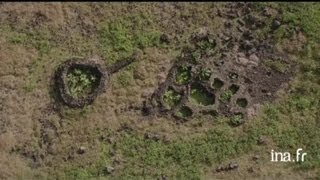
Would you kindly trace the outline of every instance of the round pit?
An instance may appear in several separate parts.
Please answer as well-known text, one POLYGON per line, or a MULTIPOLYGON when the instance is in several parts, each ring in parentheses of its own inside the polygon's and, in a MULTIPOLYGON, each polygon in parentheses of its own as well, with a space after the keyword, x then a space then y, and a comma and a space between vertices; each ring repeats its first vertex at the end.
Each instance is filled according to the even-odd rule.
POLYGON ((56 79, 55 85, 62 100, 65 104, 71 107, 83 107, 86 105, 90 104, 94 101, 98 94, 104 91, 107 82, 108 76, 106 70, 102 68, 102 66, 94 61, 85 60, 81 59, 72 59, 68 60, 59 66, 56 72, 55 81, 56 79))

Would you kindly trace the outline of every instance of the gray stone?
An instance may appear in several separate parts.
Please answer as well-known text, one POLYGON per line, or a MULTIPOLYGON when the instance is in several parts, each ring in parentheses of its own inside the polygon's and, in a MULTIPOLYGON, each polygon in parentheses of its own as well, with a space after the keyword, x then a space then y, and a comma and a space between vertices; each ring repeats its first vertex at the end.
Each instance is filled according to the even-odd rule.
POLYGON ((141 96, 142 98, 146 98, 151 96, 153 92, 153 89, 149 88, 150 89, 146 89, 142 92, 141 96))
POLYGON ((270 13, 268 8, 264 8, 263 13, 262 14, 267 17, 270 17, 271 15, 271 13, 270 13))
POLYGON ((266 145, 267 143, 267 141, 265 137, 260 137, 258 140, 258 145, 266 145))
POLYGON ((241 16, 241 12, 239 11, 236 12, 237 17, 240 17, 241 16))
POLYGON ((232 170, 238 168, 239 166, 237 162, 231 162, 229 165, 229 169, 232 170))
POLYGON ((247 109, 247 115, 249 119, 255 117, 257 115, 261 108, 261 105, 260 104, 256 104, 251 107, 247 109))
POLYGON ((272 28, 275 29, 279 28, 281 26, 281 22, 277 20, 274 20, 272 24, 272 28))
POLYGON ((255 24, 253 24, 250 29, 252 30, 256 30, 257 29, 257 25, 255 24))
POLYGON ((257 63, 258 63, 260 59, 259 58, 256 54, 252 54, 249 56, 249 60, 254 62, 257 63))
POLYGON ((116 142, 114 137, 109 137, 106 139, 108 143, 112 144, 116 142))
POLYGON ((110 174, 116 169, 114 167, 110 166, 106 166, 105 168, 105 172, 109 174, 110 174))
POLYGON ((81 146, 80 148, 79 146, 78 153, 80 154, 84 154, 86 152, 87 148, 83 146, 81 146))
POLYGON ((240 57, 239 59, 238 57, 238 62, 243 65, 247 65, 249 61, 247 58, 240 57))
POLYGON ((255 110, 253 107, 251 107, 247 109, 248 118, 252 118, 256 115, 256 111, 255 110))
POLYGON ((260 156, 259 155, 255 155, 255 157, 254 155, 252 159, 255 161, 259 160, 260 158, 260 156))
POLYGON ((244 29, 241 27, 237 27, 238 31, 240 32, 244 32, 244 29))
POLYGON ((251 54, 256 53, 257 49, 256 51, 256 48, 251 48, 253 49, 250 49, 248 53, 251 54))
POLYGON ((216 172, 220 172, 224 170, 224 167, 221 165, 216 168, 216 172))
POLYGON ((150 139, 155 141, 159 141, 161 138, 162 137, 158 134, 150 133, 146 133, 145 136, 146 139, 150 139))
POLYGON ((246 57, 245 53, 240 52, 240 53, 237 54, 238 57, 246 57))
POLYGON ((239 50, 239 46, 236 44, 235 44, 232 50, 233 51, 238 51, 239 50))
POLYGON ((158 83, 161 84, 165 82, 166 78, 166 74, 165 73, 161 73, 157 75, 158 83))
POLYGON ((249 50, 253 48, 254 47, 253 43, 249 42, 251 41, 245 40, 245 42, 244 40, 242 44, 245 49, 249 50))
POLYGON ((202 39, 206 38, 208 36, 209 32, 207 28, 205 27, 200 28, 194 35, 194 38, 199 40, 202 39))
POLYGON ((227 36, 223 36, 223 40, 225 41, 229 41, 231 38, 232 37, 227 36))

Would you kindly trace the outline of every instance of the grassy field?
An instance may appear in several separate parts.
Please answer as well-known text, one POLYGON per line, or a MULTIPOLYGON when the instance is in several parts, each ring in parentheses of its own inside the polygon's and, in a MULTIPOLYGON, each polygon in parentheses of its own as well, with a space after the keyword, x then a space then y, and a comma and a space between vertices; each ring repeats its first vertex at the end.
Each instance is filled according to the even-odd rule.
MULTIPOLYGON (((140 94, 151 92, 159 85, 159 75, 166 75, 174 59, 180 52, 183 47, 189 45, 187 39, 199 27, 206 26, 215 32, 223 22, 212 12, 223 11, 225 3, 129 3, 2 3, 0 7, 0 141, 0 179, 152 179, 168 177, 170 179, 200 179, 271 178, 288 179, 301 178, 320 179, 320 31, 320 3, 255 3, 253 8, 257 11, 267 6, 281 11, 284 25, 274 32, 278 49, 289 54, 299 67, 297 72, 287 88, 279 92, 279 98, 273 102, 266 103, 261 106, 261 114, 238 127, 229 126, 230 119, 220 116, 216 118, 199 117, 182 124, 176 124, 174 120, 163 117, 147 118, 135 111, 127 111, 129 106, 140 106, 143 99, 140 94), (57 66, 70 57, 89 57, 96 56, 104 60, 106 67, 131 56, 134 52, 139 52, 139 60, 111 77, 107 92, 98 97, 93 104, 81 109, 64 108, 60 115, 46 111, 46 107, 52 102, 51 91, 52 76, 57 66), (308 154, 305 162, 296 163, 272 164, 270 160, 270 149, 281 151, 294 151, 300 147, 308 154), (238 171, 227 173, 215 173, 215 167, 237 160, 239 167, 238 171), (161 34, 166 34, 171 38, 169 44, 161 41, 161 34), (259 163, 250 160, 254 155, 259 155, 259 163), (76 153, 81 146, 85 147, 85 154, 76 153), (250 167, 254 167, 254 173, 247 172, 250 167), (297 27, 302 31, 296 32, 297 27)), ((267 65, 280 71, 285 71, 287 67, 279 62, 266 61, 267 65)), ((265 38, 271 29, 265 28, 256 37, 265 38)))

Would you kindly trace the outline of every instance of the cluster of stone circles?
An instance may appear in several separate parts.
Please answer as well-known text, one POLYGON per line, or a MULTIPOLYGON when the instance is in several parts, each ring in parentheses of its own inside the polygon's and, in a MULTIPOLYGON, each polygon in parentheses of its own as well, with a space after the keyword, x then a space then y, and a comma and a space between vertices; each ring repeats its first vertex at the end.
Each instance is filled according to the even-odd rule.
MULTIPOLYGON (((274 47, 272 39, 272 30, 267 39, 256 39, 254 36, 255 32, 266 26, 263 20, 271 17, 264 13, 258 14, 252 11, 250 7, 253 4, 247 3, 234 4, 232 3, 226 7, 230 9, 227 14, 219 14, 226 22, 219 32, 212 33, 209 29, 202 28, 191 36, 190 41, 190 46, 182 50, 181 55, 177 58, 169 72, 166 79, 143 105, 143 112, 145 115, 152 114, 169 115, 177 118, 181 120, 187 120, 198 115, 209 115, 213 116, 222 115, 229 117, 235 117, 233 123, 237 126, 254 113, 256 105, 274 98, 277 91, 292 77, 293 67, 291 62, 286 55, 277 51, 274 47), (288 67, 287 72, 280 72, 267 66, 264 61, 270 59, 285 63, 288 67), (177 83, 177 79, 182 66, 190 72, 190 79, 184 83, 177 83), (166 102, 167 94, 168 91, 174 91, 178 100, 173 106, 169 107, 166 102), (195 101, 193 97, 194 90, 200 92, 207 102, 201 103, 195 101), (201 72, 211 72, 206 79, 201 78, 201 72)), ((272 29, 277 28, 272 23, 272 29)))
POLYGON ((80 108, 92 103, 99 94, 103 92, 107 84, 109 75, 106 69, 100 64, 95 61, 91 60, 81 59, 77 58, 73 58, 66 61, 59 66, 56 71, 55 76, 55 87, 57 91, 59 97, 61 98, 62 102, 68 106, 75 108, 80 108), (97 84, 95 84, 91 92, 85 96, 80 98, 73 97, 69 89, 67 76, 69 72, 75 69, 84 69, 89 71, 93 75, 97 78, 97 84))
MULTIPOLYGON (((287 56, 275 49, 272 35, 273 31, 281 25, 279 16, 275 17, 271 17, 268 8, 261 13, 252 11, 252 3, 230 3, 224 8, 229 9, 226 13, 219 12, 217 15, 225 22, 221 29, 214 33, 207 29, 203 28, 191 35, 189 46, 183 49, 180 56, 176 60, 169 72, 166 79, 154 92, 149 99, 143 102, 142 112, 146 115, 154 114, 169 115, 182 120, 187 120, 199 115, 208 115, 215 116, 220 115, 236 117, 234 121, 237 124, 248 118, 249 114, 254 114, 254 109, 256 105, 274 98, 276 93, 285 83, 289 81, 293 74, 293 65, 287 56), (274 18, 269 35, 265 38, 255 38, 256 31, 267 26, 266 22, 268 18, 274 18), (264 62, 265 60, 277 61, 286 64, 289 68, 284 72, 280 72, 267 66, 264 62)), ((55 80, 59 95, 64 103, 71 107, 83 107, 93 102, 97 95, 104 91, 106 85, 110 75, 133 62, 138 57, 134 55, 132 58, 119 62, 108 68, 104 69, 97 61, 73 59, 67 61, 60 66, 56 72, 55 80), (67 82, 67 73, 74 68, 82 68, 87 69, 99 79, 97 84, 91 93, 82 98, 76 98, 71 95, 67 82)))
POLYGON ((186 120, 195 116, 198 114, 216 116, 219 114, 228 115, 241 115, 244 119, 246 108, 250 103, 250 97, 240 83, 245 80, 241 72, 239 72, 233 67, 226 62, 226 63, 216 60, 213 62, 197 61, 196 51, 200 49, 199 53, 202 58, 211 57, 215 50, 219 45, 219 43, 214 36, 207 36, 201 37, 197 36, 194 43, 197 45, 193 48, 188 48, 184 49, 181 55, 168 73, 166 81, 162 84, 159 87, 152 95, 149 103, 145 101, 145 106, 144 110, 146 114, 156 113, 173 115, 173 117, 186 120), (168 90, 175 91, 180 98, 174 106, 170 107, 166 106, 165 97, 168 90), (182 67, 187 70, 184 72, 188 74, 186 82, 178 82, 178 77, 182 67), (192 97, 193 91, 198 91, 203 98, 205 98, 205 102, 197 102, 192 97), (208 49, 201 50, 197 43, 202 44, 200 43, 206 42, 212 52, 207 52, 208 49), (222 98, 226 93, 229 93, 227 99, 222 98), (206 77, 202 77, 202 72, 206 73, 206 77), (182 112, 186 115, 181 116, 182 112))

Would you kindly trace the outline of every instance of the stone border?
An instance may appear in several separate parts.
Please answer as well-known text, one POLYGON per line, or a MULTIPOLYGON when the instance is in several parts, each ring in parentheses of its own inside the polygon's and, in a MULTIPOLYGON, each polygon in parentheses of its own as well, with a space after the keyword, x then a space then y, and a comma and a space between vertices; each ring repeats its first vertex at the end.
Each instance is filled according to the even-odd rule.
POLYGON ((107 84, 109 78, 109 74, 108 74, 106 69, 102 67, 102 65, 96 62, 96 61, 84 59, 77 58, 73 58, 66 61, 59 66, 56 71, 55 76, 55 85, 58 91, 58 93, 62 100, 64 104, 74 108, 81 108, 93 102, 97 96, 103 92, 107 84), (88 68, 93 72, 100 78, 98 86, 89 95, 83 98, 78 98, 80 99, 75 98, 69 93, 69 89, 67 85, 67 74, 69 70, 74 67, 81 67, 88 68))

